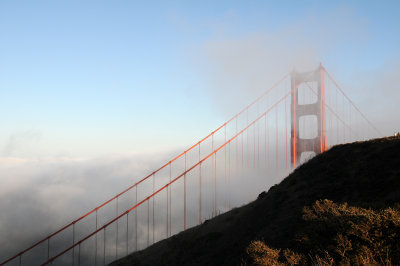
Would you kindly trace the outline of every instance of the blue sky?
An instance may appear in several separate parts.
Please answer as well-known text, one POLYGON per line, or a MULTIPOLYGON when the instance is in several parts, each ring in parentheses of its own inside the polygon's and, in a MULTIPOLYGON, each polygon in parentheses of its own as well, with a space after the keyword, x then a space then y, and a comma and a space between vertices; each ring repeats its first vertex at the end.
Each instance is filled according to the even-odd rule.
MULTIPOLYGON (((287 57, 310 54, 310 61, 307 66, 322 62, 342 84, 348 87, 347 92, 360 107, 367 107, 371 99, 378 99, 379 92, 371 91, 374 84, 382 84, 388 68, 391 72, 388 79, 396 78, 400 68, 397 62, 400 55, 400 4, 395 1, 293 1, 10 1, 0 0, 0 157, 90 157, 111 154, 153 152, 186 146, 195 142, 230 117, 256 95, 257 89, 241 102, 240 91, 229 104, 216 105, 221 99, 214 92, 224 91, 241 77, 230 76, 231 72, 223 71, 224 63, 218 55, 232 50, 235 56, 244 55, 255 47, 262 47, 260 52, 273 59, 266 65, 255 62, 256 66, 274 70, 265 81, 261 77, 259 87, 268 88, 269 83, 277 80, 299 62, 287 57), (279 54, 289 54, 281 61, 279 54), (370 97, 364 93, 368 87, 370 97)), ((392 99, 397 99, 396 88, 389 88, 386 92, 392 99)), ((376 109, 367 114, 379 122, 376 109)), ((385 132, 390 135, 392 128, 388 127, 385 132)))

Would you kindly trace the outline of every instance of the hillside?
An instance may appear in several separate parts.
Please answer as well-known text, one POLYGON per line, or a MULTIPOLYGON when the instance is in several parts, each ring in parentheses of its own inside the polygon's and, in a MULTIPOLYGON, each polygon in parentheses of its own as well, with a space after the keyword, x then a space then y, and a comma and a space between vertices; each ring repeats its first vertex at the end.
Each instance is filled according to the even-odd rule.
POLYGON ((269 247, 278 248, 289 248, 293 246, 293 240, 304 225, 302 218, 302 211, 304 206, 310 206, 318 199, 328 199, 338 203, 346 203, 350 205, 375 209, 391 206, 400 201, 400 138, 390 137, 335 146, 326 152, 315 157, 298 168, 278 185, 271 187, 268 192, 262 192, 257 200, 245 206, 237 208, 204 223, 165 240, 159 242, 142 251, 134 253, 110 265, 237 265, 243 262, 246 250, 252 240, 262 239, 269 247))

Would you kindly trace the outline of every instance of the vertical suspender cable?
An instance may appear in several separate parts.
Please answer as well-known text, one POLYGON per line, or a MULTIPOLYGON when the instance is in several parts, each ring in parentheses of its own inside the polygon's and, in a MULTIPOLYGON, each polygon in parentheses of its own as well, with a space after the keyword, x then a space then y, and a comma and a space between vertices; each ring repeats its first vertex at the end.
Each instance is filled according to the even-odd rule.
POLYGON ((170 213, 169 204, 169 197, 172 196, 168 194, 170 194, 170 184, 166 189, 167 194, 167 198, 166 203, 167 204, 166 209, 167 209, 166 216, 167 216, 166 219, 166 238, 170 237, 169 236, 169 217, 170 213))
POLYGON ((169 212, 169 186, 167 186, 166 191, 166 211, 167 209, 166 214, 166 238, 168 238, 168 228, 169 212))
MULTIPOLYGON (((342 95, 342 107, 343 119, 345 116, 345 109, 344 104, 345 106, 344 99, 344 95, 342 95)), ((345 137, 346 135, 346 130, 344 122, 343 124, 343 143, 347 142, 346 141, 345 137)))
POLYGON ((270 131, 269 128, 269 123, 268 114, 266 114, 267 122, 267 134, 266 132, 267 138, 267 171, 269 170, 270 166, 270 146, 269 131, 270 131))
MULTIPOLYGON (((336 144, 339 144, 339 121, 336 117, 336 127, 337 129, 336 132, 337 130, 336 135, 336 144)), ((337 88, 335 89, 336 95, 336 100, 335 98, 336 104, 336 111, 339 112, 338 101, 338 90, 337 88)))
POLYGON ((229 142, 228 151, 229 151, 228 156, 228 189, 227 187, 228 195, 228 210, 232 209, 231 208, 230 205, 230 193, 231 171, 230 167, 231 153, 231 142, 229 142))
MULTIPOLYGON (((155 196, 153 196, 152 199, 153 199, 152 202, 152 235, 153 245, 155 242, 155 233, 154 235, 155 231, 155 196)), ((153 174, 153 194, 155 191, 155 174, 153 174)))
MULTIPOLYGON (((95 266, 97 266, 97 248, 98 242, 97 244, 98 240, 97 238, 97 234, 96 232, 95 239, 95 266)), ((97 232, 98 226, 98 211, 96 208, 95 217, 96 221, 95 222, 95 226, 97 232)))
MULTIPOLYGON (((236 172, 238 172, 239 162, 238 156, 239 152, 238 151, 238 139, 235 140, 236 150, 236 172)), ((238 118, 234 119, 236 120, 236 133, 234 134, 238 134, 238 118)))
POLYGON ((166 191, 166 211, 167 209, 166 214, 166 238, 168 238, 168 228, 169 212, 169 186, 167 186, 166 191))
POLYGON ((351 106, 349 103, 349 126, 350 126, 349 130, 350 142, 352 142, 352 133, 351 135, 352 130, 351 115, 351 106))
POLYGON ((81 249, 81 245, 79 242, 78 249, 78 265, 80 266, 80 259, 81 249))
POLYGON ((103 246, 103 266, 107 265, 105 264, 106 254, 106 227, 104 228, 104 232, 103 243, 104 241, 103 246))
POLYGON ((147 199, 147 247, 148 247, 150 242, 149 242, 150 226, 150 213, 149 215, 150 202, 149 204, 150 199, 147 199))
MULTIPOLYGON (((215 178, 214 173, 215 162, 215 158, 216 154, 213 154, 211 158, 212 162, 212 177, 213 187, 215 191, 215 185, 214 187, 215 181, 214 183, 215 178)), ((213 197, 213 212, 212 214, 214 218, 215 216, 215 197, 213 197)), ((212 153, 214 150, 214 133, 212 136, 212 153)), ((214 192, 213 194, 215 195, 214 192)))
MULTIPOLYGON (((169 205, 170 205, 169 212, 170 212, 169 215, 169 234, 171 237, 172 233, 172 186, 173 185, 169 186, 170 190, 170 195, 169 202, 170 200, 169 205)), ((169 182, 171 182, 172 176, 171 170, 172 166, 171 164, 173 163, 170 163, 169 172, 169 182)))
MULTIPOLYGON (((137 208, 135 208, 135 251, 138 251, 138 236, 137 232, 138 218, 137 208)), ((138 189, 136 185, 136 191, 135 195, 136 193, 135 200, 135 205, 137 205, 138 201, 138 189)))
POLYGON ((284 119, 285 127, 285 156, 286 168, 286 172, 288 169, 288 164, 287 147, 287 99, 283 100, 285 101, 285 121, 284 119))
MULTIPOLYGON (((200 162, 199 167, 199 224, 203 223, 202 222, 202 181, 201 166, 202 166, 200 162)), ((201 151, 200 142, 199 145, 199 163, 201 160, 201 151)))
POLYGON ((48 243, 47 256, 48 261, 50 257, 50 238, 48 238, 48 242, 47 240, 48 243))
MULTIPOLYGON (((73 223, 72 228, 72 239, 73 237, 72 241, 74 246, 75 243, 75 223, 73 223)), ((75 248, 73 248, 72 251, 72 265, 74 265, 75 260, 75 256, 74 254, 75 248)), ((49 258, 49 253, 48 255, 48 260, 49 258)))
POLYGON ((184 229, 185 231, 187 227, 186 214, 186 153, 185 151, 184 158, 184 172, 185 170, 184 179, 184 229))
POLYGON ((215 163, 214 166, 214 218, 217 214, 217 186, 216 188, 217 184, 217 153, 215 153, 214 156, 215 163))
MULTIPOLYGON (((313 151, 316 156, 317 153, 315 145, 315 141, 312 142, 313 147, 313 151)), ((310 91, 309 96, 309 102, 313 101, 312 100, 312 96, 313 97, 310 91)), ((313 128, 311 125, 311 120, 309 123, 309 127, 308 127, 309 129, 313 128)), ((316 126, 317 128, 319 127, 317 126, 316 126)), ((315 130, 318 131, 318 129, 315 130)))
POLYGON ((264 118, 264 145, 265 143, 264 147, 265 161, 265 167, 267 170, 267 115, 265 115, 264 118))
MULTIPOLYGON (((118 224, 119 220, 117 220, 116 223, 116 238, 115 253, 115 259, 119 258, 118 257, 118 231, 119 233, 118 228, 118 224)), ((119 199, 117 196, 116 201, 116 217, 118 217, 118 199, 119 199)))
MULTIPOLYGON (((227 155, 227 149, 225 148, 227 148, 225 145, 224 150, 224 176, 226 181, 227 175, 227 159, 226 161, 227 155)), ((226 125, 224 128, 224 143, 226 143, 226 125)))
MULTIPOLYGON (((257 153, 257 163, 259 169, 260 167, 260 122, 257 122, 257 150, 258 148, 257 153)), ((259 115, 259 106, 257 105, 258 110, 257 111, 257 118, 259 115)))
MULTIPOLYGON (((246 130, 247 145, 246 143, 247 155, 247 168, 250 168, 249 155, 249 129, 246 130)), ((246 110, 246 126, 250 125, 249 124, 248 111, 248 107, 246 110)))
POLYGON ((276 124, 276 157, 275 159, 276 173, 278 173, 278 149, 279 151, 278 146, 278 106, 277 106, 275 111, 276 117, 276 122, 275 120, 276 124))
POLYGON ((129 239, 128 241, 129 237, 129 226, 128 228, 129 223, 129 219, 128 217, 129 213, 127 213, 126 230, 126 256, 128 255, 129 241, 128 243, 129 239))
POLYGON ((242 136, 242 140, 241 144, 242 148, 242 154, 241 152, 242 158, 242 173, 244 170, 244 133, 242 133, 241 136, 242 136))
POLYGON ((256 164, 256 124, 254 124, 253 127, 253 167, 255 170, 256 164))
MULTIPOLYGON (((225 146, 224 149, 224 174, 225 184, 227 184, 227 146, 225 146)), ((227 127, 225 124, 224 131, 224 143, 226 143, 226 127, 227 127)), ((227 193, 225 193, 226 199, 227 201, 227 193)))

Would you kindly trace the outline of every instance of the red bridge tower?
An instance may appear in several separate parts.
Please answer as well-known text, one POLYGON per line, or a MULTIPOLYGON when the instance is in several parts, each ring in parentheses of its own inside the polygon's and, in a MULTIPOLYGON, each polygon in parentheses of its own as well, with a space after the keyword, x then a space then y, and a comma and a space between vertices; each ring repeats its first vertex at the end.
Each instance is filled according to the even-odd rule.
POLYGON ((325 105, 325 91, 324 74, 325 70, 321 64, 315 71, 309 72, 303 72, 301 73, 293 71, 291 75, 291 94, 292 92, 291 101, 291 161, 292 167, 296 167, 300 163, 301 154, 304 152, 314 152, 317 154, 324 152, 327 148, 326 126, 325 105), (309 139, 300 138, 299 131, 299 125, 300 117, 314 115, 317 119, 317 137, 309 139), (308 82, 317 82, 317 101, 309 104, 299 104, 299 97, 298 89, 301 84, 308 82))

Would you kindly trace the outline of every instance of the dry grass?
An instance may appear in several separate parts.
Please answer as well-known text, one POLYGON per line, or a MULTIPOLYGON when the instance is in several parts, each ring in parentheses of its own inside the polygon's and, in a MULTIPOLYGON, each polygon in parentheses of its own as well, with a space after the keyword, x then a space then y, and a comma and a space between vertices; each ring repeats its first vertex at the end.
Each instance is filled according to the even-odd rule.
POLYGON ((374 265, 393 265, 400 261, 400 210, 398 206, 386 208, 379 211, 349 206, 345 203, 337 204, 329 200, 318 200, 310 207, 304 207, 302 219, 306 222, 305 230, 298 235, 296 252, 287 249, 283 252, 269 247, 262 241, 253 241, 247 249, 250 264, 255 265, 374 265))
POLYGON ((279 256, 280 250, 269 248, 264 242, 260 241, 253 241, 249 246, 246 251, 246 252, 251 258, 254 265, 264 265, 279 266, 283 264, 279 262, 279 256))

